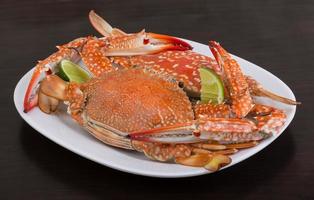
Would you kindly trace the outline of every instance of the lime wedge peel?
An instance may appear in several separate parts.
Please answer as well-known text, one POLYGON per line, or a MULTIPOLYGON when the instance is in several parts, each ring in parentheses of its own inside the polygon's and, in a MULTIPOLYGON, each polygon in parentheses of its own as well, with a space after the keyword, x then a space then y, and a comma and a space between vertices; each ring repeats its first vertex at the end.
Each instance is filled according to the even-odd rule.
POLYGON ((223 83, 218 75, 212 70, 208 68, 202 67, 199 69, 201 81, 201 103, 210 103, 219 104, 223 102, 224 100, 224 87, 223 83))
POLYGON ((83 83, 90 79, 90 78, 89 74, 78 65, 68 60, 62 60, 60 64, 60 69, 57 75, 64 80, 67 81, 79 83, 83 83))

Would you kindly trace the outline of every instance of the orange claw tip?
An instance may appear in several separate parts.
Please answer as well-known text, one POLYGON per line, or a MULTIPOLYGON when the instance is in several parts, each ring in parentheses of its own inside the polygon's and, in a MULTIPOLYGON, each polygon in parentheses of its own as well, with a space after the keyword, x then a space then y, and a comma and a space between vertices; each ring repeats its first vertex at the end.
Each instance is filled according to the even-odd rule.
POLYGON ((49 69, 45 69, 38 67, 37 67, 34 72, 27 88, 24 98, 23 107, 24 105, 24 113, 26 113, 32 109, 37 106, 38 100, 38 96, 36 93, 36 89, 38 84, 40 80, 41 73, 43 72, 47 75, 51 74, 53 72, 49 69))
POLYGON ((209 47, 217 62, 220 62, 218 63, 220 66, 221 62, 221 57, 219 56, 224 55, 225 55, 225 53, 223 49, 218 42, 214 41, 209 41, 209 47))
POLYGON ((38 95, 32 95, 33 90, 35 87, 38 81, 40 72, 36 70, 35 71, 30 81, 25 94, 24 99, 24 105, 23 103, 24 109, 24 113, 26 113, 31 110, 31 109, 37 105, 37 100, 36 96, 38 95))
POLYGON ((38 103, 38 99, 37 94, 31 95, 33 87, 32 88, 31 83, 28 87, 28 88, 24 97, 24 102, 23 104, 24 108, 23 112, 26 113, 28 112, 35 107, 36 107, 37 103, 38 103))
POLYGON ((215 59, 218 63, 218 65, 222 64, 220 62, 220 57, 218 52, 216 46, 219 45, 217 42, 213 41, 209 41, 209 46, 210 50, 215 58, 215 59))
POLYGON ((219 45, 221 44, 215 41, 209 41, 209 47, 212 48, 216 48, 218 50, 222 49, 221 45, 219 45))
POLYGON ((209 47, 213 54, 217 54, 217 52, 218 54, 217 49, 220 45, 218 42, 214 41, 209 41, 209 47), (215 52, 216 53, 213 52, 214 50, 215 52))
POLYGON ((24 108, 23 112, 26 113, 30 111, 32 109, 37 106, 38 100, 37 94, 33 99, 28 102, 25 102, 24 100, 24 108))
POLYGON ((32 82, 33 78, 28 86, 27 90, 24 97, 24 105, 23 103, 24 108, 23 112, 26 113, 32 109, 37 106, 38 100, 38 95, 36 94, 32 94, 32 91, 35 86, 34 82, 36 82, 35 80, 33 81, 32 82))
POLYGON ((219 43, 215 41, 209 41, 209 46, 211 47, 215 47, 219 45, 219 43))
POLYGON ((219 56, 221 56, 225 57, 230 58, 230 56, 227 52, 218 42, 214 41, 209 41, 209 47, 212 53, 215 57, 216 60, 219 61, 221 60, 219 58, 218 60, 216 59, 221 57, 219 56))
POLYGON ((150 52, 151 54, 158 53, 165 51, 183 51, 190 50, 185 47, 179 45, 169 44, 164 44, 166 45, 161 45, 154 50, 156 51, 152 51, 150 52))

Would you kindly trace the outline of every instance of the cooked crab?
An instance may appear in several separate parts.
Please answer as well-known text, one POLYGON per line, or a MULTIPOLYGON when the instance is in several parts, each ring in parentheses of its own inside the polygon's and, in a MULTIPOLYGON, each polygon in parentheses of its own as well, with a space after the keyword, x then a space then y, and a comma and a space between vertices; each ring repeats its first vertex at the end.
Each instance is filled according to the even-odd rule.
POLYGON ((216 61, 209 57, 198 54, 190 50, 191 46, 184 41, 168 36, 149 33, 142 31, 135 34, 127 34, 120 30, 112 27, 92 11, 90 17, 92 23, 101 34, 106 37, 100 38, 90 37, 77 39, 59 48, 60 50, 37 65, 24 99, 24 107, 26 112, 38 104, 40 109, 48 114, 55 111, 60 101, 64 101, 69 105, 68 110, 72 117, 98 139, 112 146, 144 152, 147 157, 161 161, 175 160, 179 164, 204 167, 213 171, 218 170, 221 166, 232 162, 226 154, 236 153, 237 149, 254 146, 259 141, 279 131, 285 121, 286 116, 284 112, 272 107, 256 104, 250 95, 265 96, 290 104, 297 104, 297 102, 281 97, 263 89, 260 84, 250 77, 244 76, 239 65, 217 42, 211 41, 209 45, 216 61), (199 72, 199 66, 211 68, 220 76, 224 83, 228 101, 218 105, 191 103, 189 97, 198 97, 201 90, 199 72), (57 63, 64 59, 76 60, 77 57, 81 59, 94 78, 84 84, 66 83, 55 75, 51 75, 57 63), (42 80, 38 90, 36 86, 42 73, 49 75, 42 80), (140 66, 134 69, 134 65, 140 66))

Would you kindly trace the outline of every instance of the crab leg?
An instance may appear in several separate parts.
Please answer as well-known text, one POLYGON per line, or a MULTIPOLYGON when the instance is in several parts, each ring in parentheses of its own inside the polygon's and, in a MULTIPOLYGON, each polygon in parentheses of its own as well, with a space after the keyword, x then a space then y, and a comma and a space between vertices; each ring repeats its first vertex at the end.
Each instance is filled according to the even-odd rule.
POLYGON ((210 152, 202 149, 196 148, 186 144, 173 144, 153 143, 149 143, 140 141, 132 140, 132 147, 136 150, 145 154, 149 158, 153 160, 157 160, 163 162, 171 161, 174 160, 178 164, 189 166, 198 167, 203 167, 212 172, 219 170, 222 167, 226 165, 231 163, 231 158, 226 155, 232 154, 238 151, 234 149, 230 149, 222 151, 210 152))
POLYGON ((283 97, 282 97, 267 90, 263 88, 261 84, 256 81, 256 80, 249 76, 246 76, 246 80, 249 85, 249 89, 251 94, 255 96, 267 97, 276 101, 278 101, 286 104, 295 105, 301 104, 302 103, 283 97))

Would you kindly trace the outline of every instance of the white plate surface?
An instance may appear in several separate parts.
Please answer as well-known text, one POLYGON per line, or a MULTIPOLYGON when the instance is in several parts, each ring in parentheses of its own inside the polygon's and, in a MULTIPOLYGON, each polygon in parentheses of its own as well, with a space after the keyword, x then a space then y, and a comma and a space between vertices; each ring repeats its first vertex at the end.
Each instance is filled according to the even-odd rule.
MULTIPOLYGON (((190 167, 169 163, 163 163, 149 160, 143 154, 136 152, 124 150, 105 145, 93 137, 86 131, 73 121, 69 115, 63 110, 59 111, 55 114, 51 115, 44 114, 37 107, 27 114, 23 113, 23 99, 27 86, 32 74, 33 68, 21 78, 16 87, 14 93, 14 103, 20 115, 26 122, 40 133, 61 146, 68 149, 77 154, 103 165, 122 171, 140 175, 156 177, 187 177, 201 175, 209 173, 206 169, 190 167)), ((278 94, 294 100, 295 96, 288 86, 278 78, 269 72, 256 65, 238 57, 234 56, 242 68, 245 74, 250 75, 263 84, 264 87, 278 94)), ((257 98, 259 102, 283 109, 287 115, 287 121, 280 133, 265 140, 255 147, 241 151, 232 156, 232 163, 223 169, 231 166, 255 154, 267 146, 282 134, 292 120, 295 114, 296 107, 283 104, 262 98, 257 98)), ((202 44, 187 40, 193 47, 195 51, 202 54, 212 56, 207 46, 202 44)))

